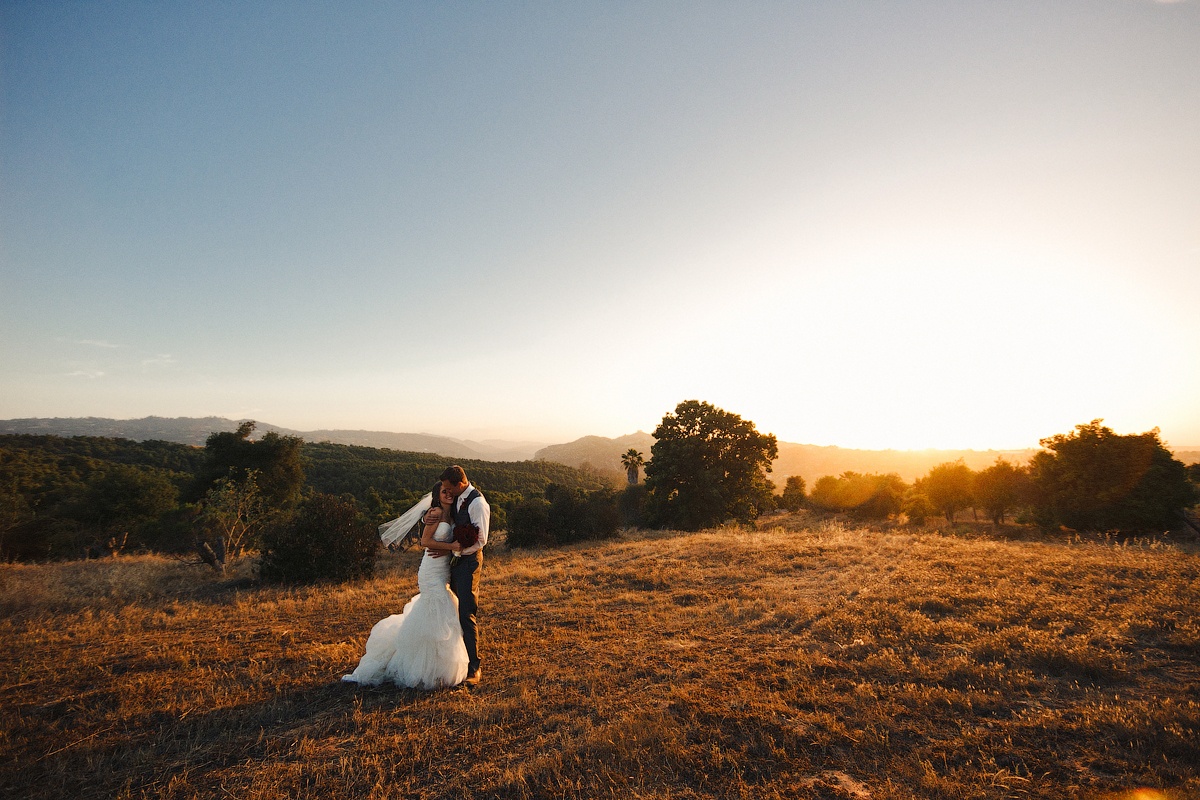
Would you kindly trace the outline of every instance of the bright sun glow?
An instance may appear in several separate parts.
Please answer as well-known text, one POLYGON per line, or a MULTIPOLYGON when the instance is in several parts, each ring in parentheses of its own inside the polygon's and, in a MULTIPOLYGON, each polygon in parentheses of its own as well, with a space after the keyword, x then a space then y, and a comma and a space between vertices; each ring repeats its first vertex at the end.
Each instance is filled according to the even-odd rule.
POLYGON ((651 430, 683 399, 704 400, 741 415, 785 441, 864 448, 1024 448, 1098 417, 1122 434, 1159 427, 1171 446, 1200 446, 1200 236, 1200 48, 1194 46, 1200 3, 1037 3, 909 4, 774 3, 747 12, 736 4, 564 4, 550 15, 507 4, 371 4, 348 16, 321 4, 199 14, 183 3, 149 15, 138 3, 84 4, 64 16, 54 3, 0 4, 4 117, 0 193, 0 417, 248 416, 294 429, 357 428, 550 442, 651 430))

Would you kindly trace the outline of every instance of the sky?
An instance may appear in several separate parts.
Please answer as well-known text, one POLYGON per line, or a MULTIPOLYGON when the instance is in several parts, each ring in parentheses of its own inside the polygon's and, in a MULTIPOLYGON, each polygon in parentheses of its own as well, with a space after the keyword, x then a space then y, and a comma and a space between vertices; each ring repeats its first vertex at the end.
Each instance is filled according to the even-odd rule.
POLYGON ((1099 417, 1120 434, 1159 428, 1170 447, 1200 447, 1200 3, 1121 0, 966 2, 747 2, 248 3, 0 2, 0 417, 245 417, 300 430, 350 428, 549 442, 650 431, 684 399, 703 400, 748 419, 783 441, 847 447, 1020 449, 1099 417))

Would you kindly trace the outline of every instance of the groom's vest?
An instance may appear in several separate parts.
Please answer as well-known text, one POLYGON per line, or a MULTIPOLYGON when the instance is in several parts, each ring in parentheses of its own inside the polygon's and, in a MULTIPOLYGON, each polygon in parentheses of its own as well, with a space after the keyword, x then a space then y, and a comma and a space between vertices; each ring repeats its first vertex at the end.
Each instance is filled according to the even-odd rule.
POLYGON ((477 499, 481 497, 481 493, 476 489, 472 488, 461 504, 457 503, 451 506, 451 517, 455 524, 470 522, 469 511, 469 505, 477 499))

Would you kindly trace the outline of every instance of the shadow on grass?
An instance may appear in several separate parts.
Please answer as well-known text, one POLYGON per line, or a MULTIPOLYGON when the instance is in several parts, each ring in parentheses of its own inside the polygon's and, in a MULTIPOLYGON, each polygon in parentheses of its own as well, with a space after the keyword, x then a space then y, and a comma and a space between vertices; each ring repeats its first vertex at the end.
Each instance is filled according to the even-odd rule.
MULTIPOLYGON (((9 759, 0 777, 0 795, 11 797, 70 797, 83 798, 171 794, 171 786, 188 786, 186 794, 215 795, 228 778, 227 771, 248 763, 292 762, 303 757, 302 741, 352 741, 363 733, 365 717, 381 712, 399 718, 469 689, 459 688, 434 693, 390 687, 365 687, 337 681, 315 684, 259 701, 200 713, 177 714, 158 711, 130 717, 92 731, 73 726, 67 728, 74 739, 60 742, 54 750, 39 756, 29 753, 9 759)), ((23 719, 34 723, 39 717, 69 721, 70 710, 60 705, 43 707, 23 719)), ((111 705, 116 698, 92 697, 91 702, 111 705)))

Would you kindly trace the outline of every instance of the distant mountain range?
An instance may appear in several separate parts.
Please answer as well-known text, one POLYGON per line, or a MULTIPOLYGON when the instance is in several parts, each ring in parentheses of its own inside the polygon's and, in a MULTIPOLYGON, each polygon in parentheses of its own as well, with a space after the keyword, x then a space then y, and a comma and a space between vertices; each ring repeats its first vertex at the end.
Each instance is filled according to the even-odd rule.
POLYGON ((624 471, 620 461, 621 456, 631 448, 640 451, 647 462, 650 458, 650 452, 655 440, 650 434, 640 431, 617 438, 611 438, 596 436, 586 436, 572 442, 544 447, 536 452, 535 458, 559 463, 578 468, 586 463, 599 469, 624 471))
MULTIPOLYGON (((810 487, 820 476, 839 475, 847 471, 867 473, 898 473, 906 482, 921 477, 937 464, 962 458, 969 467, 976 470, 992 465, 998 456, 1014 463, 1025 463, 1036 450, 986 451, 954 450, 898 451, 894 450, 862 450, 779 442, 779 458, 773 464, 770 478, 781 487, 788 476, 802 476, 810 487)), ((613 439, 595 436, 587 436, 569 443, 547 446, 536 452, 536 458, 578 467, 586 464, 603 469, 622 469, 619 458, 631 448, 638 450, 649 461, 655 438, 649 434, 640 432, 613 439)))
MULTIPOLYGON (((973 470, 979 471, 994 464, 999 457, 1015 464, 1025 464, 1038 449, 1000 450, 868 450, 778 442, 778 459, 773 462, 770 479, 781 488, 789 476, 802 476, 810 489, 819 477, 852 471, 862 473, 898 473, 903 480, 910 482, 925 475, 936 465, 960 459, 973 470)), ((619 458, 631 448, 639 450, 648 462, 655 439, 649 434, 640 431, 617 438, 587 436, 569 443, 546 446, 537 452, 535 458, 578 467, 588 464, 599 469, 623 471, 619 458)), ((1175 457, 1186 464, 1200 462, 1200 448, 1174 450, 1175 457)))
MULTIPOLYGON (((376 447, 409 452, 434 453, 450 458, 502 461, 545 460, 577 467, 587 464, 601 470, 622 470, 619 457, 631 448, 638 450, 649 461, 654 437, 642 431, 615 438, 587 436, 568 443, 547 445, 543 443, 496 440, 474 441, 421 433, 401 433, 359 430, 331 430, 299 431, 259 422, 255 432, 297 436, 307 441, 376 447)), ((865 450, 779 442, 779 458, 773 463, 772 480, 780 487, 792 474, 802 476, 810 488, 819 477, 851 471, 863 473, 896 473, 907 482, 922 476, 937 464, 960 459, 974 471, 988 467, 1001 457, 1014 463, 1025 463, 1038 450, 865 450)), ((127 438, 140 441, 155 439, 201 446, 213 431, 234 431, 241 422, 220 417, 188 418, 149 417, 132 420, 90 418, 33 418, 0 421, 0 434, 49 434, 63 436, 91 436, 127 438)), ((1186 464, 1200 462, 1200 448, 1175 449, 1174 456, 1186 464)))
MULTIPOLYGON (((89 436, 125 438, 140 441, 152 439, 202 446, 211 433, 236 430, 241 421, 218 417, 190 418, 150 417, 126 420, 91 417, 85 418, 31 418, 0 421, 0 434, 49 434, 61 436, 89 436)), ((356 430, 330 430, 298 431, 259 421, 256 426, 256 435, 272 432, 299 437, 306 441, 365 446, 411 452, 434 453, 451 458, 473 459, 489 461, 521 461, 533 459, 536 452, 546 443, 494 440, 474 441, 421 433, 402 433, 356 430)))

